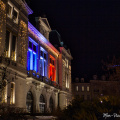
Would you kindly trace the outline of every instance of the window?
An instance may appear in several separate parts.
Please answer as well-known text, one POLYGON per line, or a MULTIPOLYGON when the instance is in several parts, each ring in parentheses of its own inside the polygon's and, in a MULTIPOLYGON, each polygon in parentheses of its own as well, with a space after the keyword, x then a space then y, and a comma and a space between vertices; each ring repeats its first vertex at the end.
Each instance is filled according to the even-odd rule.
POLYGON ((44 52, 44 59, 46 59, 46 54, 44 52))
POLYGON ((10 104, 15 104, 15 83, 11 82, 11 91, 10 100, 10 104))
POLYGON ((39 56, 43 57, 43 51, 41 49, 41 55, 39 56))
POLYGON ((18 15, 19 11, 14 7, 12 3, 8 2, 7 15, 8 17, 12 19, 13 17, 13 22, 17 24, 18 24, 18 15))
POLYGON ((77 85, 75 89, 76 89, 77 92, 78 90, 78 86, 77 85))
POLYGON ((33 96, 31 91, 30 90, 27 94, 26 99, 26 106, 29 113, 32 113, 33 111, 33 96))
POLYGON ((29 48, 33 49, 32 48, 32 42, 29 41, 29 48))
POLYGON ((68 61, 65 57, 65 65, 68 69, 68 61))
POLYGON ((41 54, 40 55, 40 75, 42 76, 46 76, 47 78, 47 63, 46 56, 47 58, 47 53, 44 48, 40 47, 41 54))
POLYGON ((34 40, 29 37, 29 41, 28 54, 28 58, 27 62, 28 60, 27 67, 28 72, 29 70, 33 70, 37 72, 37 44, 34 40))
POLYGON ((50 59, 49 72, 49 77, 51 81, 56 81, 56 76, 55 78, 56 73, 55 66, 55 58, 54 57, 50 55, 50 59), (54 62, 53 63, 53 61, 54 61, 54 62))
POLYGON ((89 86, 87 86, 87 91, 89 91, 89 86))
POLYGON ((68 75, 69 74, 65 73, 65 78, 66 84, 66 88, 69 88, 69 82, 68 75))
POLYGON ((10 42, 10 33, 7 29, 6 33, 6 37, 5 46, 5 55, 6 57, 10 57, 10 53, 8 52, 10 52, 9 48, 10 42))
POLYGON ((13 12, 13 21, 16 23, 18 23, 18 12, 14 7, 13 12))
POLYGON ((82 91, 84 91, 84 86, 82 86, 82 91))
POLYGON ((51 98, 50 96, 49 104, 50 112, 53 112, 54 107, 53 102, 52 96, 51 98))
POLYGON ((11 59, 15 61, 16 61, 16 40, 17 38, 14 34, 12 37, 12 42, 11 55, 11 59))
POLYGON ((45 100, 43 95, 41 93, 39 103, 40 110, 40 113, 44 113, 45 111, 45 100))
POLYGON ((17 36, 13 35, 12 33, 7 30, 6 31, 6 35, 5 48, 5 56, 7 57, 11 57, 12 60, 16 61, 16 58, 17 54, 16 56, 17 52, 16 53, 17 45, 17 36))
POLYGON ((11 4, 9 3, 8 2, 7 14, 8 17, 12 18, 12 12, 13 8, 11 4))
POLYGON ((36 47, 33 43, 33 51, 36 52, 36 47))

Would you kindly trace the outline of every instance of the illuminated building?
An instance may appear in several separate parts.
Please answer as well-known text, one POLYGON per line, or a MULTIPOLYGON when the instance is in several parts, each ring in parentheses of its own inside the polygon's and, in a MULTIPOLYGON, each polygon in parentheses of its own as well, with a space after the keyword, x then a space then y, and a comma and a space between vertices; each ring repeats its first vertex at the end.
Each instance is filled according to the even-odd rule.
POLYGON ((63 109, 68 104, 71 99, 71 63, 72 57, 70 51, 61 46, 57 49, 50 43, 49 38, 49 33, 51 29, 47 20, 47 18, 36 18, 37 30, 28 20, 28 15, 34 13, 28 6, 25 0, 0 0, 0 18, 1 16, 0 25, 0 64, 1 80, 3 80, 2 74, 5 70, 6 77, 5 78, 6 83, 4 89, 3 95, 1 96, 2 100, 1 102, 25 109, 28 112, 39 112, 37 113, 52 112, 58 106, 63 109))
POLYGON ((79 78, 76 78, 75 82, 72 85, 72 87, 73 97, 78 96, 79 96, 85 100, 92 100, 92 99, 101 97, 106 96, 114 96, 119 97, 120 93, 120 81, 117 79, 114 80, 114 78, 111 82, 111 80, 107 80, 105 76, 102 76, 101 79, 98 79, 96 74, 95 76, 94 74, 93 79, 93 80, 88 81, 90 82, 84 82, 84 78, 81 78, 81 81, 79 81, 79 78))
POLYGON ((74 84, 73 82, 72 87, 73 97, 78 96, 80 96, 82 99, 87 100, 91 100, 91 84, 87 82, 84 81, 84 78, 81 78, 80 82, 78 77, 77 79, 76 77, 74 84))

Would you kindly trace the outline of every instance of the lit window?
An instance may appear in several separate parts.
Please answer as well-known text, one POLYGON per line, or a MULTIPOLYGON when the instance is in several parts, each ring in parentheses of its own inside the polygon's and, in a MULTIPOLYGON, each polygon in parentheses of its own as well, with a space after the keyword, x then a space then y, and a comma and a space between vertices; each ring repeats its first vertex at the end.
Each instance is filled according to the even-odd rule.
POLYGON ((17 54, 16 56, 17 52, 16 53, 17 45, 17 36, 13 35, 12 34, 12 33, 7 30, 6 32, 6 36, 5 47, 5 56, 7 57, 11 57, 12 60, 16 61, 16 58, 17 54))
POLYGON ((15 104, 15 83, 12 82, 11 85, 11 91, 10 100, 10 104, 15 104))
POLYGON ((15 61, 16 61, 16 42, 17 38, 14 34, 12 37, 12 42, 11 55, 11 59, 15 61))
POLYGON ((29 41, 28 54, 28 62, 27 66, 28 64, 27 68, 28 72, 29 70, 33 70, 37 72, 37 43, 29 37, 29 41))
POLYGON ((41 52, 40 57, 40 75, 42 76, 46 76, 47 78, 47 60, 46 62, 47 52, 45 50, 45 48, 44 50, 41 46, 40 49, 40 54, 41 52))
POLYGON ((78 86, 76 86, 76 91, 78 91, 78 86))
POLYGON ((56 76, 55 67, 55 58, 50 55, 50 59, 49 72, 49 77, 51 81, 56 81, 56 79, 55 74, 56 76))
POLYGON ((69 74, 65 73, 65 78, 66 84, 66 88, 69 88, 69 82, 68 75, 69 74))
POLYGON ((87 91, 89 91, 89 86, 87 86, 87 91))
POLYGON ((65 65, 68 69, 68 61, 65 57, 65 65))
POLYGON ((10 47, 10 33, 7 29, 6 34, 5 47, 5 55, 6 57, 10 57, 10 49, 9 51, 10 47))
POLYGON ((84 91, 84 86, 82 86, 82 91, 84 91))

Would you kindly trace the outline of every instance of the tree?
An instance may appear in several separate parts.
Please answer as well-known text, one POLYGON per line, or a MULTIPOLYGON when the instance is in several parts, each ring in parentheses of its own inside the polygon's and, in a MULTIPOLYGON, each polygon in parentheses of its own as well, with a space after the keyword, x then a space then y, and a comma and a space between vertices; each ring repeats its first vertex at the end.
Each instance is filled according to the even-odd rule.
POLYGON ((112 117, 114 116, 107 118, 103 117, 103 114, 106 113, 111 114, 111 115, 115 113, 118 114, 119 114, 120 106, 120 99, 118 97, 110 96, 105 96, 101 98, 94 99, 91 101, 85 101, 79 97, 77 97, 71 101, 71 103, 68 107, 63 110, 59 111, 59 114, 57 115, 59 120, 105 120, 103 119, 110 120, 117 120, 117 117, 112 117))

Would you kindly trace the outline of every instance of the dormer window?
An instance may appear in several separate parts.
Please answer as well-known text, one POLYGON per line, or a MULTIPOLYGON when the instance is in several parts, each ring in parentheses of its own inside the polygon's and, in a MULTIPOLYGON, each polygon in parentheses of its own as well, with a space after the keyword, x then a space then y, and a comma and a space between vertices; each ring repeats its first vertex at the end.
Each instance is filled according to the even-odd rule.
POLYGON ((13 12, 13 20, 17 25, 18 23, 18 12, 14 7, 13 12))
POLYGON ((10 19, 13 19, 13 22, 17 24, 18 24, 18 15, 19 11, 14 7, 12 3, 8 2, 7 15, 10 19))
POLYGON ((8 2, 7 14, 8 17, 12 18, 12 16, 13 6, 9 3, 8 2))

